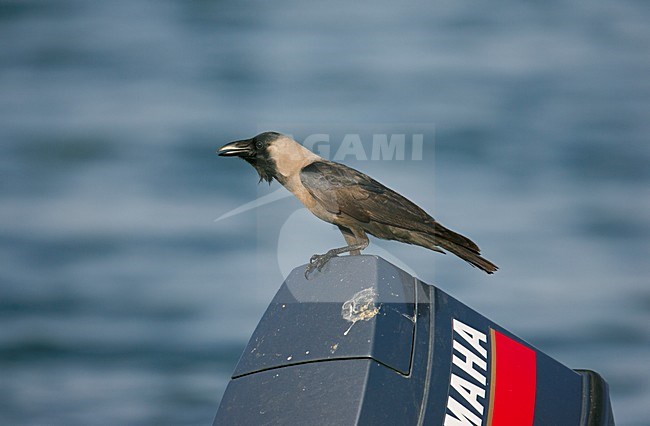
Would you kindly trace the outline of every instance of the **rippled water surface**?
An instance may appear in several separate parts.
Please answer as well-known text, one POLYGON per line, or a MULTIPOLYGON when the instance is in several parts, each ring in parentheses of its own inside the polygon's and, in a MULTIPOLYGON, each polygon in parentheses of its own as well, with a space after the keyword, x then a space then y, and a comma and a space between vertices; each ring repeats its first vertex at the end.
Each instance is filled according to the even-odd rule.
MULTIPOLYGON (((102 2, 0 0, 0 414, 1 424, 210 424, 237 358, 286 272, 343 241, 331 227, 306 214, 291 197, 215 222, 216 218, 279 187, 256 186, 257 174, 241 161, 216 157, 214 150, 224 143, 269 128, 295 134, 387 131, 404 132, 427 128, 422 161, 345 161, 407 195, 447 225, 471 236, 501 269, 495 276, 484 275, 450 256, 441 256, 418 248, 373 240, 369 251, 403 263, 425 281, 437 285, 568 366, 595 369, 608 380, 618 425, 644 425, 650 417, 650 260, 650 6, 644 1, 586 2, 445 1, 424 3, 366 2, 132 1, 102 2)), ((333 151, 342 140, 331 137, 333 151)))

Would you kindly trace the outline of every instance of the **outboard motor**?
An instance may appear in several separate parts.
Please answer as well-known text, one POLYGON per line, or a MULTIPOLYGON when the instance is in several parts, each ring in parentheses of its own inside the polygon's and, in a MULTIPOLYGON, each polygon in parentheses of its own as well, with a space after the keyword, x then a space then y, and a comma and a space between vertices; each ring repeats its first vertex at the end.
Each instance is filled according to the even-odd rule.
POLYGON ((517 425, 614 425, 607 384, 597 373, 587 370, 571 370, 438 289, 422 282, 379 257, 364 255, 333 258, 324 269, 304 279, 304 266, 295 269, 282 285, 254 332, 233 374, 215 418, 214 425, 307 424, 356 425, 386 424, 393 425, 517 425))

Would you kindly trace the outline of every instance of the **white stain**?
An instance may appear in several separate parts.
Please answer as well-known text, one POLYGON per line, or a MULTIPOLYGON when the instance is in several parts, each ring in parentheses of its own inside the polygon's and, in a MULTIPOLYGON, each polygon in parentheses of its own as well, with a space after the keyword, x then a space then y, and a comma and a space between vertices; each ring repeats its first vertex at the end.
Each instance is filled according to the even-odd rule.
POLYGON ((377 294, 374 288, 372 287, 357 292, 351 299, 343 303, 341 312, 342 318, 352 323, 344 333, 346 337, 353 325, 360 320, 367 321, 375 317, 379 313, 380 307, 375 305, 375 301, 377 294))

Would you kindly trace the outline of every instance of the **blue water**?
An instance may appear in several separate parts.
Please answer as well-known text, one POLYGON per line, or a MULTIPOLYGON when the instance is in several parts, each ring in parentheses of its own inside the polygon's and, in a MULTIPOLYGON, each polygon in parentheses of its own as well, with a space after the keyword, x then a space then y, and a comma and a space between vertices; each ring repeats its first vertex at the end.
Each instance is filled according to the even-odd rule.
POLYGON ((399 261, 425 281, 436 284, 568 366, 595 369, 608 380, 618 425, 644 425, 650 416, 650 152, 650 4, 635 0, 578 2, 447 1, 423 3, 369 2, 130 1, 107 2, 4 0, 0 6, 0 424, 209 424, 245 343, 288 270, 343 241, 331 227, 306 214, 291 197, 215 222, 216 218, 279 187, 257 186, 255 172, 242 161, 217 157, 213 151, 223 143, 270 128, 287 132, 369 132, 376 126, 403 132, 418 126, 429 129, 421 161, 347 161, 407 195, 447 225, 472 237, 501 269, 495 276, 484 275, 453 258, 394 243, 373 241, 369 251, 399 261))

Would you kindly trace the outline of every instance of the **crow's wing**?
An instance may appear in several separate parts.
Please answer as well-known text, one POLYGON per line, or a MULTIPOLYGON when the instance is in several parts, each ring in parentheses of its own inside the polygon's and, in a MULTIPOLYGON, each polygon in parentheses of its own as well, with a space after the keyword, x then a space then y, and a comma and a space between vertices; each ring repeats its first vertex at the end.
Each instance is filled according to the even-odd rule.
POLYGON ((421 240, 403 241, 422 245, 433 250, 439 251, 436 247, 441 247, 455 254, 473 265, 491 274, 498 269, 496 265, 481 257, 479 247, 471 240, 439 224, 422 209, 401 195, 362 173, 341 164, 327 161, 319 161, 304 167, 300 173, 301 181, 310 194, 320 202, 325 209, 334 214, 349 216, 362 223, 368 223, 372 221, 391 226, 428 235, 432 238, 423 244, 421 240))
POLYGON ((405 229, 434 235, 446 229, 438 224, 431 216, 418 206, 401 195, 362 173, 339 163, 320 161, 312 163, 301 170, 300 177, 302 183, 310 193, 314 197, 330 212, 336 214, 345 214, 361 222, 367 223, 373 221, 405 229))

